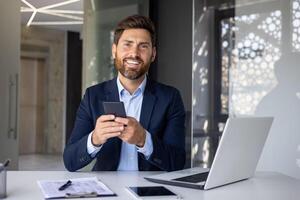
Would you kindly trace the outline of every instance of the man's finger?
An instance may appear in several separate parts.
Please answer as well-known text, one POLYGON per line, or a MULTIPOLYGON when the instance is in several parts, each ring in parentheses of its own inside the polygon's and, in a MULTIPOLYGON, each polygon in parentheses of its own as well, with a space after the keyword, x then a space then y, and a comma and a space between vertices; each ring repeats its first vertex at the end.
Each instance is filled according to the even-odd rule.
POLYGON ((128 142, 128 136, 126 134, 122 133, 118 136, 121 140, 122 140, 126 142, 127 140, 128 142))
POLYGON ((111 127, 103 128, 102 130, 102 134, 109 134, 115 132, 121 132, 125 129, 124 128, 123 126, 117 126, 115 127, 111 127))
POLYGON ((102 115, 96 120, 98 121, 99 119, 100 122, 111 121, 115 119, 115 116, 113 115, 102 115))
POLYGON ((107 122, 102 122, 100 127, 102 128, 113 127, 119 126, 119 127, 124 125, 118 122, 112 121, 105 121, 107 122))
POLYGON ((116 117, 115 120, 115 122, 117 122, 121 123, 125 125, 128 125, 129 121, 130 120, 126 118, 116 117))
POLYGON ((112 132, 114 133, 109 133, 102 136, 106 139, 104 140, 106 140, 110 138, 117 137, 121 135, 121 132, 112 132))

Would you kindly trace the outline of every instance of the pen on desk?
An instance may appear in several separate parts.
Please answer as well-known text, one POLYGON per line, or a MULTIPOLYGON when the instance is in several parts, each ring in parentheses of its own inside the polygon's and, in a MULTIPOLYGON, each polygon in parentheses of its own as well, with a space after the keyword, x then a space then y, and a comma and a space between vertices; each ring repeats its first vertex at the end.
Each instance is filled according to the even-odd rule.
POLYGON ((58 190, 60 191, 64 190, 72 184, 72 181, 70 180, 69 179, 66 183, 61 186, 60 186, 58 190))
POLYGON ((3 166, 6 168, 9 164, 10 162, 10 159, 8 159, 4 162, 3 166))

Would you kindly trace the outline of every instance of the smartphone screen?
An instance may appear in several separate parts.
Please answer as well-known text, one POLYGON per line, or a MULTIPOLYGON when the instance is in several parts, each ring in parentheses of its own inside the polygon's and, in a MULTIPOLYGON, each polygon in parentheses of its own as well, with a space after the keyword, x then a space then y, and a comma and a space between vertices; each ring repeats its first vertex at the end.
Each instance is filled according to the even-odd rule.
POLYGON ((129 187, 129 189, 133 192, 139 197, 150 197, 167 196, 176 196, 176 194, 166 188, 162 186, 146 186, 144 187, 129 187))
POLYGON ((103 102, 103 106, 105 114, 111 114, 116 116, 117 117, 121 117, 126 118, 126 113, 123 102, 103 102))

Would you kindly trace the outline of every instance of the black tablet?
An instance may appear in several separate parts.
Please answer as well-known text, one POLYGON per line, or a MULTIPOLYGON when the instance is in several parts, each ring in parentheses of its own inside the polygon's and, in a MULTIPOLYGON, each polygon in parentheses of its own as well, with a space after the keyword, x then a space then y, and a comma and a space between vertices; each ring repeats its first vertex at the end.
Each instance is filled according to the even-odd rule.
POLYGON ((117 117, 121 117, 126 118, 126 113, 123 102, 103 102, 103 106, 105 114, 111 114, 116 116, 117 117))
POLYGON ((133 195, 138 199, 158 199, 174 197, 175 200, 177 196, 177 195, 168 189, 163 186, 142 186, 138 187, 128 187, 129 192, 133 195))

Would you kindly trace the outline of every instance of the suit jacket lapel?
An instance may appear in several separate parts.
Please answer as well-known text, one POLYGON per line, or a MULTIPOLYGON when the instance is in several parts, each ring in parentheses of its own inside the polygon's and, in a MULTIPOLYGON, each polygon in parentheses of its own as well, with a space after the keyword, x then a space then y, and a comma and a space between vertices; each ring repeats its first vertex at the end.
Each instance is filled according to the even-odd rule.
POLYGON ((142 126, 146 129, 148 129, 153 109, 155 104, 156 98, 156 97, 154 94, 154 83, 149 79, 148 78, 144 94, 143 101, 141 111, 140 122, 142 126))
POLYGON ((105 93, 106 101, 116 102, 120 101, 119 98, 119 94, 117 84, 117 79, 115 78, 111 80, 107 83, 105 90, 105 93))

